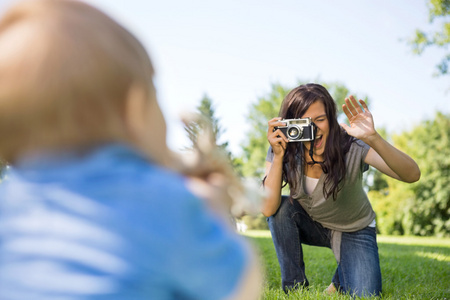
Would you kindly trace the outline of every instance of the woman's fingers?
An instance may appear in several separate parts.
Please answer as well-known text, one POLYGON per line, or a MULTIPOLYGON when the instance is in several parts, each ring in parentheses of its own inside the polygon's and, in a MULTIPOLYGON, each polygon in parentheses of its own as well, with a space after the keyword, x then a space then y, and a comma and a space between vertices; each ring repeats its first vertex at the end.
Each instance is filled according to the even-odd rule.
POLYGON ((268 139, 270 144, 271 144, 272 148, 274 148, 278 146, 280 146, 284 149, 286 149, 286 148, 288 141, 286 137, 284 135, 280 130, 276 130, 276 131, 269 135, 268 139))
POLYGON ((352 113, 351 113, 346 104, 345 104, 343 105, 342 106, 343 110, 345 114, 349 120, 353 117, 352 113))
POLYGON ((359 101, 362 106, 364 110, 364 111, 369 112, 368 106, 367 105, 364 100, 362 100, 360 99, 359 101))
POLYGON ((275 131, 271 131, 271 129, 270 128, 267 135, 268 139, 268 140, 275 154, 283 154, 286 149, 288 141, 284 134, 280 131, 282 130, 276 129, 275 131))
POLYGON ((353 95, 351 95, 347 98, 345 98, 345 103, 343 106, 343 110, 346 115, 349 119, 354 116, 365 113, 365 112, 369 112, 368 108, 365 102, 366 101, 364 101, 360 99, 359 102, 355 99, 353 95))
POLYGON ((280 117, 275 118, 271 119, 268 123, 269 127, 269 132, 273 132, 275 127, 282 126, 286 125, 285 124, 285 123, 279 121, 283 118, 280 117))
POLYGON ((278 117, 270 120, 268 123, 269 126, 267 136, 268 138, 270 143, 272 144, 271 140, 275 142, 279 142, 278 141, 274 141, 274 139, 280 138, 286 142, 288 142, 287 138, 285 136, 281 131, 281 130, 275 128, 281 126, 285 126, 285 123, 279 121, 283 118, 278 117))
POLYGON ((269 128, 268 127, 267 137, 270 144, 275 154, 280 154, 284 155, 284 153, 287 147, 289 140, 281 130, 276 127, 285 126, 287 125, 283 122, 281 122, 282 118, 278 117, 272 119, 268 122, 269 128))
POLYGON ((353 95, 349 95, 351 96, 349 97, 353 108, 355 109, 357 113, 363 113, 363 111, 357 100, 355 99, 353 95))
POLYGON ((269 138, 271 137, 274 138, 278 139, 278 138, 285 141, 286 142, 288 142, 288 140, 284 133, 279 129, 276 129, 276 130, 268 134, 270 135, 269 138))
POLYGON ((347 107, 347 108, 352 116, 357 115, 358 112, 357 111, 355 107, 353 102, 350 97, 352 97, 351 95, 349 98, 345 98, 345 104, 347 107))
POLYGON ((284 155, 285 151, 286 151, 287 143, 282 140, 279 143, 272 145, 272 150, 275 155, 284 155))

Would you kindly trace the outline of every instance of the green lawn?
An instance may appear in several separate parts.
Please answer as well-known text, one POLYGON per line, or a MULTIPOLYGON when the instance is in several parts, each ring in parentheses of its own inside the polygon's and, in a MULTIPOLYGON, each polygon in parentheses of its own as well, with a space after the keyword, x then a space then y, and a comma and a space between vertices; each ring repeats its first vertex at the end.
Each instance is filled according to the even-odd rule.
MULTIPOLYGON (((427 238, 421 237, 378 236, 379 250, 383 283, 383 299, 450 299, 450 239, 427 238)), ((295 292, 289 297, 285 295, 281 288, 281 280, 279 267, 271 237, 269 231, 249 231, 244 234, 252 243, 261 257, 265 272, 265 279, 262 299, 352 299, 347 295, 338 295, 328 296, 323 292, 330 283, 336 267, 335 259, 330 249, 303 245, 306 268, 306 273, 310 283, 309 290, 295 292)))

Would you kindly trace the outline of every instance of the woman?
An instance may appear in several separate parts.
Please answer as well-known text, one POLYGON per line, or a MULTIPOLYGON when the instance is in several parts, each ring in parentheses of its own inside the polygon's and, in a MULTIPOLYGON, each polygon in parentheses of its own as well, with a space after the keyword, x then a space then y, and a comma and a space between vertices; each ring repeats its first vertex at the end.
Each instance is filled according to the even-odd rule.
POLYGON ((376 238, 375 215, 362 185, 362 174, 370 165, 387 175, 405 182, 416 182, 420 177, 420 171, 414 160, 385 141, 375 130, 372 116, 364 101, 360 100, 361 107, 353 96, 346 98, 343 107, 344 112, 348 118, 350 126, 337 123, 336 104, 326 89, 319 84, 306 84, 293 89, 286 97, 281 106, 279 117, 271 119, 268 123, 268 140, 271 146, 267 156, 264 183, 268 196, 262 211, 268 220, 281 270, 283 288, 287 293, 290 289, 309 285, 306 275, 301 244, 331 247, 339 264, 327 292, 341 291, 361 296, 366 295, 379 295, 381 291, 381 275, 376 238), (315 140, 306 142, 290 142, 278 127, 286 125, 281 119, 307 118, 311 118, 315 128, 315 140), (285 181, 290 187, 290 197, 280 195, 285 181))

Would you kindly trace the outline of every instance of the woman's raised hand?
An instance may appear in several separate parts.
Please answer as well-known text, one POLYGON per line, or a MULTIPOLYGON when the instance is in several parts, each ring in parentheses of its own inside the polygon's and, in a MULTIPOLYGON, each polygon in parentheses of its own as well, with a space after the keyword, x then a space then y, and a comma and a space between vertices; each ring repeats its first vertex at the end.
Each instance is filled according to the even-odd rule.
POLYGON ((356 138, 364 141, 377 134, 374 127, 374 123, 372 115, 369 110, 366 104, 363 100, 359 100, 359 103, 357 101, 352 95, 345 99, 345 103, 342 107, 344 112, 349 120, 350 126, 346 124, 340 124, 348 134, 356 138))
POLYGON ((283 118, 279 117, 271 119, 268 123, 268 130, 267 137, 270 144, 272 148, 274 155, 277 156, 279 155, 284 156, 285 151, 287 146, 288 140, 284 134, 278 129, 275 130, 275 127, 279 126, 283 126, 286 124, 284 123, 279 121, 283 118))

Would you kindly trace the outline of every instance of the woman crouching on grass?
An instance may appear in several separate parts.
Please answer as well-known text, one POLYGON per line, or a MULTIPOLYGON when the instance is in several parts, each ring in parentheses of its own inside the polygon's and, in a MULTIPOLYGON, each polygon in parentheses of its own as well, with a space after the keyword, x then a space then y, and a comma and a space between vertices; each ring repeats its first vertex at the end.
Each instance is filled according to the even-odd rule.
POLYGON ((387 175, 405 182, 416 182, 420 177, 420 171, 414 160, 385 141, 375 130, 372 115, 363 100, 356 101, 353 96, 346 98, 343 108, 351 126, 337 123, 336 104, 326 89, 319 84, 306 84, 293 89, 285 98, 281 106, 279 117, 271 119, 268 123, 268 139, 270 146, 266 160, 266 169, 264 185, 269 195, 262 212, 267 216, 281 271, 283 289, 286 293, 291 289, 308 286, 302 249, 302 244, 332 248, 338 264, 337 269, 327 290, 329 293, 337 291, 360 296, 380 295, 382 287, 381 275, 376 235, 375 214, 362 185, 363 172, 367 170, 370 165, 387 175), (281 119, 306 118, 310 117, 316 128, 315 140, 306 142, 290 142, 278 127, 286 125, 281 119), (290 197, 280 195, 285 181, 290 187, 290 197))

